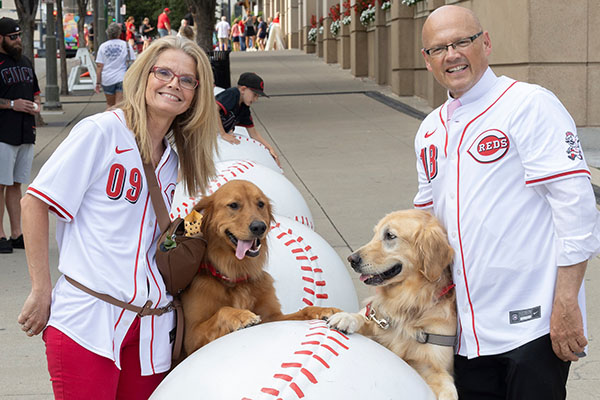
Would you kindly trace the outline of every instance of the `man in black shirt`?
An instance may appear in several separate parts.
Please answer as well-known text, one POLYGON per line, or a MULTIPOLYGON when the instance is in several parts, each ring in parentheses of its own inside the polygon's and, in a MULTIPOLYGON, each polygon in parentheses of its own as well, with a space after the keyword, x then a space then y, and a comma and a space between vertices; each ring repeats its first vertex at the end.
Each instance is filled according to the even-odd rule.
POLYGON ((269 151, 274 160, 280 165, 278 157, 272 146, 261 136, 254 126, 249 106, 261 96, 268 97, 264 92, 264 82, 257 74, 250 72, 246 72, 240 75, 238 82, 237 87, 227 89, 217 95, 216 99, 221 118, 220 133, 225 140, 231 143, 238 144, 239 140, 231 134, 236 126, 241 126, 246 128, 250 137, 264 145, 269 151))
POLYGON ((33 147, 35 140, 35 116, 40 110, 40 91, 31 61, 22 55, 21 30, 16 20, 5 17, 0 19, 0 119, 2 126, 0 133, 0 253, 12 253, 13 248, 24 248, 23 238, 21 228, 21 213, 20 204, 22 183, 28 183, 33 156, 33 147), (2 222, 5 206, 8 213, 11 227, 9 239, 5 233, 2 222))

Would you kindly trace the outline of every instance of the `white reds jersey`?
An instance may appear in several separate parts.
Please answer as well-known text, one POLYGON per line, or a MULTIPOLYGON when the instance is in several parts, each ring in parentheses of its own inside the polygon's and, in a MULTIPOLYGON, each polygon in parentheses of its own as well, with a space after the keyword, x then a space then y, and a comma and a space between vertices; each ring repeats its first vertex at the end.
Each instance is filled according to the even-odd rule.
MULTIPOLYGON (((598 249, 599 223, 587 167, 577 138, 575 124, 565 109, 552 93, 538 86, 514 81, 505 77, 496 77, 489 67, 481 80, 460 99, 463 105, 454 112, 451 122, 447 121, 447 102, 435 110, 423 121, 415 140, 419 188, 413 204, 418 208, 431 208, 447 229, 449 240, 455 251, 453 273, 456 289, 460 339, 456 352, 469 358, 506 352, 548 333, 558 265, 571 265, 589 259, 598 249), (568 207, 553 207, 545 191, 551 185, 572 185, 573 203, 568 207)), ((582 288, 579 299, 585 321, 584 293, 582 288)))
MULTIPOLYGON (((150 197, 141 159, 133 133, 126 127, 122 110, 117 110, 94 115, 78 123, 45 164, 26 192, 47 203, 57 218, 56 236, 60 254, 58 267, 61 272, 95 291, 108 294, 117 299, 139 306, 151 299, 153 308, 166 306, 172 298, 166 294, 163 281, 155 262, 155 241, 160 233, 150 197)), ((61 276, 54 289, 49 324, 57 328, 88 350, 113 360, 120 368, 120 346, 136 315, 91 296, 74 287, 61 276)), ((140 359, 143 376, 166 371, 170 368, 171 350, 169 335, 174 326, 173 312, 159 316, 146 316, 141 319, 140 332, 140 359)), ((168 145, 155 172, 166 205, 169 209, 177 178, 178 157, 168 145)))

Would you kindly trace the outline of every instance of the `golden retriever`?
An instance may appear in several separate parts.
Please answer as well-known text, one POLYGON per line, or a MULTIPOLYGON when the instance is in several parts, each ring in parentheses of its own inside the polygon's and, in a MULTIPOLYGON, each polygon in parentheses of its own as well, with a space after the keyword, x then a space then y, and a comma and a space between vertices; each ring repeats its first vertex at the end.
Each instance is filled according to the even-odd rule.
POLYGON ((349 333, 357 332, 374 340, 391 350, 413 367, 424 379, 440 400, 459 399, 452 377, 453 365, 453 346, 457 329, 455 302, 450 266, 453 256, 453 251, 448 242, 445 230, 436 218, 428 212, 420 210, 402 210, 387 215, 375 226, 373 239, 348 257, 352 269, 361 274, 360 280, 366 284, 376 286, 375 295, 367 300, 368 305, 359 313, 338 313, 328 319, 328 326, 349 333))
POLYGON ((266 237, 273 218, 271 204, 263 192, 251 182, 240 180, 233 180, 220 187, 215 193, 202 199, 193 209, 203 213, 201 229, 207 244, 205 260, 188 288, 183 292, 181 297, 184 315, 184 350, 188 355, 212 341, 231 332, 263 322, 291 320, 323 319, 341 310, 334 308, 307 307, 295 313, 284 315, 276 295, 272 277, 264 270, 267 259, 267 244, 266 237))

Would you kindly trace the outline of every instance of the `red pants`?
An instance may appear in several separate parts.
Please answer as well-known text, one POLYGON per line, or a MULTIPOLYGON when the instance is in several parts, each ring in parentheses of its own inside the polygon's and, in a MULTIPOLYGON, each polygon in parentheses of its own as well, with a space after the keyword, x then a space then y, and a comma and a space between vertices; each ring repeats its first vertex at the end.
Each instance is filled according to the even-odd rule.
POLYGON ((110 400, 116 399, 139 400, 146 400, 167 374, 163 373, 142 377, 139 358, 139 318, 136 318, 129 330, 123 342, 121 349, 121 370, 118 369, 112 360, 89 351, 52 326, 47 327, 42 335, 46 345, 47 361, 55 398, 71 400, 85 399, 110 400))

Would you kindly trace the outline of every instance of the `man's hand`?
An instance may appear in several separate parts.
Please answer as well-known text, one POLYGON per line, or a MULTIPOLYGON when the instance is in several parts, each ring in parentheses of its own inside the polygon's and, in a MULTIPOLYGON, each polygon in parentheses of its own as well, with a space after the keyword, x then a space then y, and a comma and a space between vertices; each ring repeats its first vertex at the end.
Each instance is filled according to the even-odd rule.
POLYGON ((556 286, 552 312, 550 322, 550 335, 554 352, 562 361, 576 361, 580 358, 574 353, 581 353, 584 349, 588 342, 584 335, 582 314, 579 306, 577 297, 583 278, 587 264, 587 261, 573 266, 559 267, 558 269, 556 286))
POLYGON ((27 113, 34 115, 40 112, 40 107, 34 102, 29 100, 23 99, 15 99, 14 102, 13 110, 18 112, 22 112, 27 113))
POLYGON ((95 86, 95 90, 94 88, 95 93, 100 93, 101 85, 102 84, 98 83, 95 86))
POLYGON ((240 140, 236 138, 233 134, 227 133, 222 133, 221 136, 223 139, 230 143, 235 144, 239 144, 240 142, 240 140))

